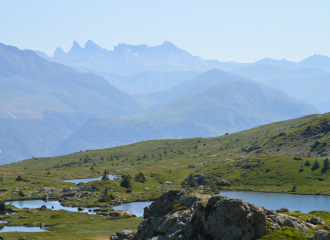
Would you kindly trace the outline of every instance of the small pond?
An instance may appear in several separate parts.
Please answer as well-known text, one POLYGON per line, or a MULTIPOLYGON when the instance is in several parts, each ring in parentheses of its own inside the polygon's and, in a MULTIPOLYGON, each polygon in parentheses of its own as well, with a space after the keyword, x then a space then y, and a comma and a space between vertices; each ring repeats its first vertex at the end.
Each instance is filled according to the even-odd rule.
POLYGON ((49 232, 49 231, 42 229, 39 228, 41 227, 33 227, 17 226, 4 226, 4 228, 0 230, 0 233, 11 232, 49 232))
POLYGON ((144 208, 152 204, 151 200, 150 202, 133 202, 124 204, 117 206, 112 207, 116 210, 122 210, 129 211, 136 215, 138 217, 142 217, 144 213, 144 208))
POLYGON ((250 192, 221 191, 219 195, 231 198, 238 199, 254 204, 261 207, 265 207, 266 209, 275 210, 279 208, 284 207, 288 208, 290 212, 297 210, 301 211, 303 213, 307 213, 313 211, 330 211, 330 196, 314 195, 300 195, 294 194, 272 193, 250 192))
MULTIPOLYGON (((95 178, 76 179, 62 180, 59 182, 69 182, 77 184, 81 182, 86 183, 93 181, 101 180, 102 178, 102 176, 95 178)), ((108 174, 108 178, 109 180, 113 180, 119 177, 116 176, 110 175, 109 176, 108 174)))
MULTIPOLYGON (((78 209, 77 207, 65 207, 60 205, 60 202, 56 201, 50 201, 46 202, 42 200, 25 200, 21 201, 14 201, 6 202, 6 204, 11 204, 18 208, 39 208, 43 205, 45 205, 48 207, 46 208, 52 209, 52 205, 54 208, 53 210, 58 210, 63 209, 68 211, 77 212, 78 212, 78 209)), ((85 210, 79 212, 87 212, 91 214, 96 214, 92 212, 88 212, 89 209, 98 209, 96 208, 85 208, 85 210)))

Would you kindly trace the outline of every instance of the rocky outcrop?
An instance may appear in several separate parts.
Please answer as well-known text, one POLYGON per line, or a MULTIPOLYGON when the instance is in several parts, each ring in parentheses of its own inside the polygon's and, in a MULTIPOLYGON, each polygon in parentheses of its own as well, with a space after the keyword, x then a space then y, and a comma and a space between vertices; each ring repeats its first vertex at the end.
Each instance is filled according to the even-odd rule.
POLYGON ((217 186, 230 186, 231 184, 231 182, 226 180, 221 179, 223 180, 217 180, 216 183, 217 186))
POLYGON ((277 213, 289 212, 289 210, 285 207, 283 207, 276 210, 277 213))
POLYGON ((46 205, 42 205, 39 210, 41 211, 48 208, 47 207, 46 205))
POLYGON ((128 239, 126 240, 132 239, 134 235, 137 232, 134 230, 123 230, 125 231, 118 232, 114 234, 110 237, 110 240, 121 240, 128 239))
POLYGON ((307 220, 307 222, 315 225, 320 224, 322 223, 322 219, 319 217, 311 217, 311 218, 307 220))
POLYGON ((273 229, 278 228, 276 229, 282 230, 282 227, 285 226, 294 228, 306 234, 310 231, 309 230, 307 226, 298 219, 294 217, 284 214, 278 213, 274 211, 268 210, 266 210, 267 218, 268 221, 270 222, 273 229))
POLYGON ((98 213, 99 215, 107 217, 122 217, 124 216, 129 218, 132 217, 136 217, 136 215, 129 211, 121 210, 116 210, 114 211, 102 212, 98 213))
POLYGON ((314 240, 330 240, 330 233, 324 230, 320 230, 316 232, 314 236, 314 240))
POLYGON ((219 196, 211 196, 191 194, 182 190, 170 190, 164 194, 152 204, 144 209, 144 220, 139 226, 138 231, 133 238, 135 240, 143 240, 147 239, 158 240, 172 239, 193 240, 221 239, 232 240, 237 240, 241 239, 248 240, 260 237, 265 233, 266 223, 266 214, 264 209, 248 203, 245 203, 240 200, 227 198, 219 196))

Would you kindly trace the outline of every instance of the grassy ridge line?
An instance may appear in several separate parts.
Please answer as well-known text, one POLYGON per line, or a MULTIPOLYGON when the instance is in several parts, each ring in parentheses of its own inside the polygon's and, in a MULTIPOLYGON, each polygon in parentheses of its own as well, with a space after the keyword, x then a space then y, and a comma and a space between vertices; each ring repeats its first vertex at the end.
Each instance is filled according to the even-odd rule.
MULTIPOLYGON (((162 194, 167 189, 181 189, 181 183, 190 173, 205 172, 209 180, 217 180, 206 170, 204 172, 205 167, 216 163, 225 166, 227 162, 221 162, 222 159, 229 159, 233 161, 238 161, 256 156, 256 152, 246 153, 240 149, 247 148, 256 143, 264 142, 284 131, 308 123, 321 115, 309 115, 301 118, 270 124, 233 134, 212 138, 197 138, 177 140, 165 140, 147 141, 119 147, 82 152, 51 158, 30 159, 15 163, 1 166, 0 173, 5 180, 0 183, 2 188, 9 190, 1 193, 5 200, 27 198, 18 196, 13 190, 23 189, 23 191, 39 190, 45 187, 54 187, 58 189, 73 186, 75 184, 58 182, 58 180, 67 179, 96 177, 101 175, 106 168, 112 174, 129 174, 133 176, 141 171, 146 176, 147 182, 143 183, 133 182, 133 193, 126 194, 126 188, 120 187, 120 180, 110 181, 98 181, 87 184, 87 187, 95 184, 99 189, 110 188, 119 201, 125 202, 154 199, 162 194), (19 174, 29 182, 21 182, 15 181, 19 174), (169 180, 171 184, 163 184, 169 180)), ((88 200, 83 204, 72 199, 72 205, 95 205, 102 194, 99 192, 95 198, 88 200)), ((41 194, 32 194, 30 198, 40 198, 41 194)))

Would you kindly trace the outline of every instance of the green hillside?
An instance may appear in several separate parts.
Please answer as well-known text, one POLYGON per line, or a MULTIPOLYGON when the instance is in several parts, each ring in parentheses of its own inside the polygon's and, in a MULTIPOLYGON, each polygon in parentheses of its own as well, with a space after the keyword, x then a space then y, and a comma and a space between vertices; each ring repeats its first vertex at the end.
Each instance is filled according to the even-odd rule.
MULTIPOLYGON (((177 140, 170 139, 147 141, 119 147, 81 152, 50 158, 34 158, 15 163, 0 166, 0 177, 1 195, 4 200, 29 199, 40 199, 48 187, 53 187, 51 199, 60 199, 63 205, 74 206, 103 206, 106 211, 110 211, 107 207, 117 203, 113 201, 125 202, 153 200, 169 189, 180 189, 185 188, 196 193, 218 193, 219 191, 231 189, 235 190, 330 195, 330 170, 324 170, 323 165, 326 155, 318 159, 320 163, 319 168, 313 169, 315 157, 308 157, 308 152, 299 156, 288 156, 293 153, 291 148, 296 148, 304 138, 308 140, 317 137, 323 141, 327 141, 330 122, 330 114, 323 115, 311 115, 300 118, 270 124, 232 134, 211 138, 196 138, 177 140), (57 181, 65 179, 96 177, 102 175, 105 169, 111 174, 123 177, 131 176, 131 188, 121 185, 123 179, 94 181, 86 184, 76 184, 57 181), (96 189, 93 194, 83 198, 77 196, 69 197, 61 197, 61 188, 78 187, 84 192, 89 188, 96 189), (273 145, 286 136, 293 144, 281 149, 281 155, 271 153, 273 145), (195 177, 206 176, 201 186, 197 186, 185 179, 191 174, 195 177), (104 191, 106 187, 114 199, 104 200, 104 191), (142 173, 145 179, 141 181, 142 173), (309 166, 305 163, 310 162, 309 166)), ((90 239, 106 239, 111 234, 122 229, 136 229, 142 218, 128 218, 114 217, 106 218, 96 215, 91 216, 85 213, 69 213, 63 210, 55 211, 50 210, 36 211, 32 209, 15 209, 16 214, 2 216, 12 225, 19 225, 38 226, 35 222, 45 222, 50 233, 28 233, 24 236, 35 239, 53 239, 66 238, 68 231, 72 232, 69 239, 85 238, 90 239)), ((285 228, 281 231, 269 231, 262 239, 295 239, 297 232, 285 228)), ((325 212, 312 212, 308 214, 298 213, 287 213, 305 221, 313 215, 321 216, 325 224, 329 223, 329 214, 325 212)), ((5 239, 15 239, 16 235, 12 233, 3 233, 5 239)), ((310 230, 309 237, 317 231, 321 226, 310 230)), ((300 239, 307 239, 304 234, 300 239)))
MULTIPOLYGON (((66 179, 95 177, 101 175, 105 169, 109 170, 110 174, 129 175, 133 176, 141 171, 146 176, 147 182, 143 183, 133 181, 133 194, 126 194, 126 188, 120 186, 120 179, 112 181, 102 181, 92 182, 86 185, 94 185, 100 188, 107 187, 113 189, 121 201, 148 200, 160 195, 163 189, 176 188, 181 188, 182 181, 191 173, 195 174, 204 173, 208 182, 205 188, 199 189, 209 191, 207 187, 222 179, 231 181, 243 172, 249 176, 256 178, 255 182, 250 186, 251 179, 242 177, 238 183, 234 181, 230 187, 234 189, 256 189, 260 188, 264 191, 282 192, 287 190, 288 186, 300 185, 300 178, 292 177, 299 173, 300 165, 304 165, 305 161, 293 160, 293 156, 268 156, 257 149, 250 151, 245 150, 258 143, 267 145, 270 139, 274 139, 283 132, 290 132, 312 124, 329 115, 310 115, 301 118, 270 124, 233 134, 212 138, 196 138, 177 140, 161 140, 147 141, 119 147, 88 151, 50 158, 34 158, 11 164, 1 166, 0 174, 5 179, 1 186, 7 190, 4 194, 5 199, 13 199, 11 192, 15 187, 37 187, 54 186, 58 188, 68 187, 75 184, 58 182, 57 180, 66 179), (229 167, 227 166, 247 159, 252 161, 251 164, 260 160, 260 167, 253 168, 229 167), (270 182, 271 187, 266 187, 264 182, 256 179, 258 173, 266 174, 266 176, 276 174, 278 170, 282 171, 280 175, 276 175, 270 182), (28 182, 19 182, 15 181, 18 175, 22 176, 28 182), (271 168, 271 173, 261 172, 265 169, 271 168), (167 185, 164 181, 170 181, 172 185, 167 185), (285 180, 287 185, 279 184, 285 180)), ((327 177, 330 172, 326 172, 323 176, 324 180, 321 184, 315 185, 315 191, 327 193, 326 184, 330 181, 327 177)), ((313 182, 319 183, 318 177, 321 173, 317 171, 310 172, 306 166, 306 171, 300 176, 310 176, 313 182)), ((91 199, 85 204, 101 204, 91 199)), ((305 193, 306 189, 298 187, 297 192, 305 193)), ((82 205, 71 198, 72 204, 82 205)), ((313 158, 303 158, 313 163, 313 158)), ((229 188, 217 186, 221 188, 229 188)))

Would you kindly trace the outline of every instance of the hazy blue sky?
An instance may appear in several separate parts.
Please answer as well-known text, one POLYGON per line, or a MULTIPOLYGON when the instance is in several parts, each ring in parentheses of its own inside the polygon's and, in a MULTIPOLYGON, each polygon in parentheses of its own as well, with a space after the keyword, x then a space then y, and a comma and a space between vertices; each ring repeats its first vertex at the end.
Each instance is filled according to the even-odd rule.
POLYGON ((298 61, 314 54, 330 55, 330 33, 329 29, 330 17, 330 1, 278 0, 205 0, 201 1, 187 0, 107 0, 103 1, 93 0, 86 1, 82 0, 0 0, 0 42, 26 49, 40 50, 52 55, 56 47, 60 46, 65 51, 69 50, 74 39, 83 47, 89 38, 102 47, 111 50, 117 43, 157 45, 161 44, 166 40, 191 53, 206 59, 216 59, 220 61, 228 61, 251 62, 267 57, 278 59, 286 58, 290 60, 298 61))

